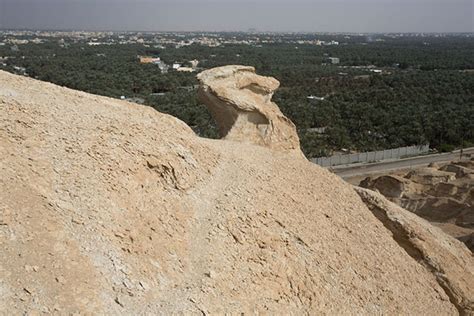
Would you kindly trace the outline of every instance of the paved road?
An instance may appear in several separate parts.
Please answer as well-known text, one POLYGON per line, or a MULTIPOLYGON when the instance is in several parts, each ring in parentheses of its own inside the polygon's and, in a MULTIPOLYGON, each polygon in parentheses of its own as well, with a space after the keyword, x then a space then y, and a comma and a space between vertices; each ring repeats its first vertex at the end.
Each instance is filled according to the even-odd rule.
MULTIPOLYGON (((340 166, 332 167, 332 171, 343 178, 348 178, 352 177, 397 170, 410 168, 427 166, 429 164, 433 162, 448 162, 454 160, 459 160, 460 156, 459 150, 449 153, 435 154, 402 159, 374 163, 340 166)), ((474 154, 474 147, 464 149, 463 154, 474 154)), ((464 156, 463 159, 470 159, 464 156)))

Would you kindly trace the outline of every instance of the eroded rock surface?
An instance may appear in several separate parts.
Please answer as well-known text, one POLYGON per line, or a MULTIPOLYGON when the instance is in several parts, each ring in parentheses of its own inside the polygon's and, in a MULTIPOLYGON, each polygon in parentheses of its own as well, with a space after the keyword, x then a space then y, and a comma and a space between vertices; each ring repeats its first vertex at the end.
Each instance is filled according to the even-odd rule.
POLYGON ((415 192, 419 191, 418 186, 413 182, 405 178, 399 176, 393 175, 388 175, 382 176, 373 179, 369 177, 363 180, 360 184, 361 187, 370 188, 377 191, 381 193, 386 197, 390 198, 395 199, 403 198, 406 192, 415 192))
POLYGON ((199 92, 200 100, 208 107, 218 126, 221 137, 227 140, 233 140, 243 142, 248 142, 280 150, 300 150, 299 139, 294 124, 282 114, 278 107, 271 99, 274 92, 279 86, 279 82, 274 78, 257 75, 253 67, 243 66, 225 66, 204 71, 197 76, 201 84, 199 92))
MULTIPOLYGON (((8 315, 59 314, 153 315, 160 314, 264 314, 303 315, 378 314, 455 315, 463 308, 470 312, 468 303, 460 303, 440 284, 438 276, 406 251, 360 198, 353 187, 329 172, 286 150, 274 150, 253 144, 199 138, 183 122, 144 106, 84 93, 0 71, 0 85, 5 93, 0 95, 0 311, 8 315)), ((465 278, 470 278, 470 266, 452 238, 443 236, 447 248, 451 243, 456 247, 445 256, 444 262, 460 269, 465 266, 465 278)), ((455 278, 448 284, 459 285, 459 294, 465 290, 457 274, 445 273, 446 278, 455 278)), ((425 257, 438 258, 435 252, 447 249, 430 247, 425 257)))
POLYGON ((416 169, 401 175, 384 175, 373 178, 369 177, 361 182, 359 186, 379 192, 393 202, 406 209, 434 223, 458 239, 464 241, 473 250, 470 236, 474 233, 474 160, 468 161, 455 162, 442 165, 432 165, 427 168, 416 169))
POLYGON ((378 193, 362 188, 355 188, 362 199, 378 219, 392 232, 394 240, 413 258, 433 274, 452 302, 457 308, 460 314, 474 315, 474 260, 470 251, 460 242, 450 237, 426 221, 390 202, 378 193))

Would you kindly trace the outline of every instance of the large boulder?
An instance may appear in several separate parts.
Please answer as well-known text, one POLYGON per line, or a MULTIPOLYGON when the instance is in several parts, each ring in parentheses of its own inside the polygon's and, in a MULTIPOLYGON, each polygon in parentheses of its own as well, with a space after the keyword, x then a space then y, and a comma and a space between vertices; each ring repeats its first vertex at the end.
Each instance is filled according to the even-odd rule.
POLYGON ((368 177, 361 182, 360 185, 362 187, 371 189, 379 192, 388 198, 393 199, 402 198, 405 194, 410 193, 416 191, 416 184, 409 180, 399 176, 393 175, 387 175, 374 178, 368 177))
POLYGON ((204 71, 197 76, 200 82, 199 98, 208 108, 216 121, 222 138, 229 140, 252 143, 279 150, 299 151, 300 147, 298 135, 294 124, 282 114, 278 107, 271 99, 274 92, 279 86, 279 82, 274 78, 257 75, 253 67, 235 65, 220 67, 204 71))
POLYGON ((441 171, 452 172, 450 173, 455 173, 456 177, 457 178, 461 178, 468 177, 472 179, 474 179, 474 169, 466 167, 460 164, 456 164, 452 163, 454 164, 449 164, 444 166, 440 168, 441 171))

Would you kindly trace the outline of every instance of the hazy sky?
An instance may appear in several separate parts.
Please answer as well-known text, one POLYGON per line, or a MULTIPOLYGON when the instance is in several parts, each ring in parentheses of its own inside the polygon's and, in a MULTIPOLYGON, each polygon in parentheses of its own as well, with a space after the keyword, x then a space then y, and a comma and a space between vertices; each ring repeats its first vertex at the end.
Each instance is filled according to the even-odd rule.
POLYGON ((327 32, 474 32, 474 0, 311 0, 173 0, 0 0, 0 29, 18 28, 41 29, 115 30, 170 31, 189 31, 193 30, 220 31, 247 30, 252 27, 262 31, 304 31, 327 32))

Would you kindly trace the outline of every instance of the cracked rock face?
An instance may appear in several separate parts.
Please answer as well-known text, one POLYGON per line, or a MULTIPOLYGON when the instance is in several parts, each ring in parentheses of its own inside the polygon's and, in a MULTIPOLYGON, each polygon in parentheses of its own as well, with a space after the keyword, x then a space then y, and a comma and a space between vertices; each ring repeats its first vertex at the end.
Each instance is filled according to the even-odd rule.
POLYGON ((256 75, 254 67, 230 65, 207 70, 197 75, 200 82, 199 98, 208 107, 218 126, 221 137, 227 140, 253 143, 274 149, 288 151, 300 151, 299 140, 295 126, 288 118, 283 115, 276 104, 271 101, 274 92, 279 86, 279 82, 275 78, 256 75))

